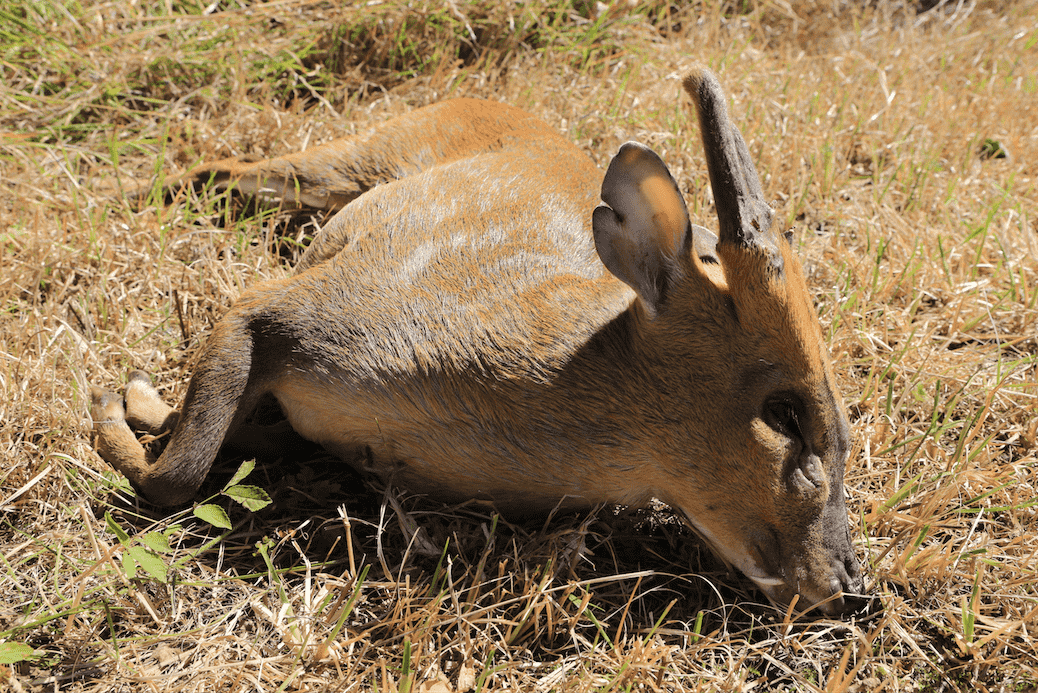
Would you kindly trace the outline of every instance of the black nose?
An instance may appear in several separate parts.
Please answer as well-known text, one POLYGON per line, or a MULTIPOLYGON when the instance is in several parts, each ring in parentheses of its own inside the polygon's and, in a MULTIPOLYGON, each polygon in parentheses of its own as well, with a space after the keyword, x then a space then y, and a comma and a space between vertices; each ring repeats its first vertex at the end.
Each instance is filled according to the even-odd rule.
POLYGON ((823 607, 827 615, 834 617, 844 617, 861 612, 865 614, 867 606, 879 600, 874 600, 865 593, 864 581, 859 562, 853 556, 843 561, 838 561, 834 567, 834 576, 831 581, 830 586, 833 595, 842 591, 842 596, 831 601, 823 607))
POLYGON ((822 611, 830 618, 845 618, 854 615, 865 616, 873 611, 869 608, 873 603, 878 603, 878 600, 872 598, 867 595, 859 593, 849 593, 844 591, 841 596, 830 601, 821 607, 822 611))
POLYGON ((834 618, 848 617, 852 615, 862 617, 879 613, 882 609, 882 603, 878 598, 866 592, 864 578, 856 558, 852 558, 835 567, 835 574, 830 585, 833 593, 842 592, 841 597, 833 600, 823 607, 826 614, 834 618))

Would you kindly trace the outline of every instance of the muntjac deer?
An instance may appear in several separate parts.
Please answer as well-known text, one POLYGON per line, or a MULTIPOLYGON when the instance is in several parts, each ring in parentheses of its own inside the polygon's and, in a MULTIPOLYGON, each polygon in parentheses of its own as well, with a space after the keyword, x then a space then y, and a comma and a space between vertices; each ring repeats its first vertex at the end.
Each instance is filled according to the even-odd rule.
POLYGON ((588 157, 535 117, 504 104, 458 99, 423 108, 356 137, 260 163, 218 162, 189 173, 188 182, 211 183, 277 202, 340 210, 306 250, 294 275, 248 289, 216 326, 202 352, 179 414, 162 402, 145 374, 133 373, 123 397, 94 388, 92 411, 99 452, 149 500, 163 506, 183 504, 194 496, 223 444, 230 444, 261 396, 274 395, 294 432, 372 470, 392 484, 449 501, 485 498, 503 512, 524 514, 607 503, 638 505, 656 497, 673 506, 719 555, 745 573, 777 605, 817 606, 827 616, 849 612, 864 584, 851 542, 843 485, 850 431, 802 269, 785 234, 776 233, 748 147, 727 114, 724 94, 713 74, 700 69, 683 82, 696 107, 719 223, 719 236, 691 223, 678 187, 660 158, 643 145, 625 143, 602 176, 588 157), (140 445, 129 426, 153 433, 173 429, 167 445, 157 460, 140 445))

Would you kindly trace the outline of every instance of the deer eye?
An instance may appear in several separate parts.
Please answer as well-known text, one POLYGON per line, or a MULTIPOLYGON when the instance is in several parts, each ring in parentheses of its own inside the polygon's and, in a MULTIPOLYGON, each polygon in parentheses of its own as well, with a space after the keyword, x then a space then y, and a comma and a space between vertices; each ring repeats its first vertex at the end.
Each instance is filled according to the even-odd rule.
POLYGON ((797 440, 802 440, 802 433, 798 418, 796 402, 790 397, 780 397, 769 400, 765 403, 763 411, 763 419, 766 424, 778 433, 786 437, 797 440))

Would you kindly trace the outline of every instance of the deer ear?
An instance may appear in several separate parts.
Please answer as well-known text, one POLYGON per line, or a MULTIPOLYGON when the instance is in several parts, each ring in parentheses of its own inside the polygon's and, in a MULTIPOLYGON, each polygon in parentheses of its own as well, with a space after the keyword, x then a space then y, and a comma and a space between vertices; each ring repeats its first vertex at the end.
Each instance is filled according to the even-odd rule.
POLYGON ((655 316, 666 299, 667 290, 680 275, 679 256, 688 253, 691 234, 686 205, 671 174, 658 155, 643 145, 630 142, 623 145, 608 167, 602 186, 601 197, 606 204, 595 209, 593 215, 593 231, 597 252, 608 270, 618 278, 633 288, 651 315, 655 316))

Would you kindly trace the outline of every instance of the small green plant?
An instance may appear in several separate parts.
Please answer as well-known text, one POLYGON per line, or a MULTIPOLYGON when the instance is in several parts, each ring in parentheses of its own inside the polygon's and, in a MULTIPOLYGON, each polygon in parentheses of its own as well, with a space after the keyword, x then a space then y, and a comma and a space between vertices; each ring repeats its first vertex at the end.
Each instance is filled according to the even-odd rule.
POLYGON ((5 664, 14 664, 24 661, 32 661, 40 657, 34 648, 24 643, 8 641, 0 644, 0 665, 5 664))
POLYGON ((496 648, 491 648, 484 661, 483 669, 476 681, 475 692, 480 693, 485 690, 490 677, 499 670, 503 668, 503 665, 493 666, 494 659, 496 652, 496 648))
POLYGON ((980 147, 980 155, 982 159, 1003 159, 1007 157, 1008 153, 1000 141, 990 138, 985 138, 980 147))
POLYGON ((961 613, 962 635, 959 646, 965 656, 974 655, 975 631, 975 624, 977 616, 977 602, 980 590, 980 576, 979 571, 975 577, 970 596, 969 598, 963 597, 961 601, 961 613))
MULTIPOLYGON (((254 470, 255 460, 246 460, 240 466, 229 482, 224 487, 218 495, 223 495, 237 502, 251 512, 257 512, 272 502, 268 494, 258 486, 243 484, 239 483, 254 470)), ((225 510, 219 505, 212 503, 204 503, 193 508, 192 512, 199 519, 221 529, 232 529, 232 524, 225 510)))
POLYGON ((152 578, 162 583, 168 582, 168 567, 161 554, 170 554, 169 536, 181 529, 179 525, 172 526, 163 532, 154 531, 132 537, 117 523, 109 511, 105 515, 106 526, 117 538, 124 550, 122 554, 122 565, 124 574, 130 579, 136 578, 138 569, 142 570, 152 578))

